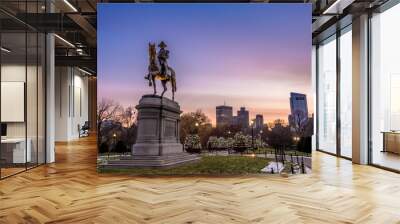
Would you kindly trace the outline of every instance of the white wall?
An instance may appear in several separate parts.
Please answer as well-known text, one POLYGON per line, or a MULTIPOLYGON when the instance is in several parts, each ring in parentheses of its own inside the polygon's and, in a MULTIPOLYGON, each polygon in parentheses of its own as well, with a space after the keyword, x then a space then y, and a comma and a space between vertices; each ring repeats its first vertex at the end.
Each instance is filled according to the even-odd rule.
POLYGON ((55 98, 55 141, 68 141, 79 138, 78 125, 82 126, 86 120, 88 122, 88 77, 84 76, 84 74, 75 68, 69 67, 56 67, 55 98))
MULTIPOLYGON (((29 87, 36 86, 36 80, 30 77, 31 73, 36 75, 36 67, 32 66, 25 67, 25 65, 11 64, 1 65, 1 81, 8 82, 22 82, 26 83, 26 70, 28 75, 28 83, 29 87)), ((27 103, 30 108, 27 112, 28 128, 28 136, 29 138, 30 128, 32 128, 32 130, 36 130, 36 123, 37 117, 36 113, 31 113, 32 109, 36 111, 37 102, 36 101, 36 88, 27 88, 27 103)), ((7 133, 8 137, 25 137, 25 126, 26 122, 7 122, 7 133)), ((3 110, 7 110, 7 108, 0 108, 3 110)))
MULTIPOLYGON (((26 69, 25 64, 23 65, 14 64, 11 64, 7 65, 2 65, 1 68, 1 81, 6 81, 4 82, 11 81, 26 82, 25 78, 26 74, 26 69)), ((25 137, 25 122, 8 122, 7 125, 7 137, 25 137)), ((28 71, 32 69, 32 67, 28 67, 28 71)), ((1 108, 1 110, 7 110, 7 108, 1 108)), ((27 94, 30 95, 32 94, 27 94)))
MULTIPOLYGON (((19 112, 27 115, 26 120, 19 122, 5 122, 7 125, 7 138, 25 138, 26 135, 29 140, 29 142, 32 153, 32 162, 44 163, 44 155, 45 145, 44 138, 45 132, 44 128, 45 124, 44 115, 44 83, 42 69, 43 68, 34 66, 14 63, 15 64, 4 64, 1 66, 2 82, 22 82, 26 84, 26 108, 24 101, 22 107, 19 112), (39 158, 39 162, 35 160, 39 158)), ((2 112, 12 113, 11 108, 1 107, 2 112)), ((2 98, 7 96, 2 95, 2 98)))

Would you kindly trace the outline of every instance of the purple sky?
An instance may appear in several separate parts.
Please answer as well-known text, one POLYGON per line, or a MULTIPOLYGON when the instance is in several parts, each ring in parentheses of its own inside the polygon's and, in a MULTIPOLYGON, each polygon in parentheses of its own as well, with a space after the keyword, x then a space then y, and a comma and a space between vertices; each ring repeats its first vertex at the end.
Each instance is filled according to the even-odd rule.
MULTIPOLYGON (((286 119, 290 109, 289 102, 289 92, 298 92, 308 94, 308 105, 313 105, 311 90, 311 5, 307 4, 98 4, 98 99, 107 98, 113 99, 125 106, 136 105, 142 95, 152 93, 152 88, 148 87, 143 77, 147 73, 148 59, 148 41, 159 43, 162 39, 167 43, 170 54, 169 65, 176 70, 178 90, 175 97, 184 113, 200 109, 206 113, 215 125, 215 107, 225 103, 234 107, 234 115, 241 105, 249 109, 251 118, 260 113, 264 115, 264 120, 270 121, 277 118, 286 119)), ((157 84, 161 93, 161 84, 157 84)), ((312 113, 312 106, 308 109, 312 113)), ((170 97, 169 91, 166 97, 170 97)))

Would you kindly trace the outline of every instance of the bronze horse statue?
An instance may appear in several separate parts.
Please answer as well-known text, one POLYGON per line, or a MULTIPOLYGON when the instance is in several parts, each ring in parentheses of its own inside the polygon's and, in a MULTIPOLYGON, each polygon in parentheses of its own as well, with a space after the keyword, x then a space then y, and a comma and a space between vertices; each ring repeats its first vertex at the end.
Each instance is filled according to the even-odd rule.
POLYGON ((176 85, 175 72, 171 67, 167 66, 166 65, 166 70, 165 74, 162 74, 160 68, 159 64, 156 57, 157 55, 156 49, 156 45, 151 43, 149 43, 149 60, 148 73, 145 77, 149 82, 149 86, 153 86, 154 90, 154 94, 155 96, 157 92, 156 85, 156 80, 160 80, 162 84, 163 88, 163 91, 161 95, 162 98, 164 94, 167 90, 167 83, 171 81, 172 93, 172 100, 174 100, 174 93, 175 93, 177 89, 176 85))

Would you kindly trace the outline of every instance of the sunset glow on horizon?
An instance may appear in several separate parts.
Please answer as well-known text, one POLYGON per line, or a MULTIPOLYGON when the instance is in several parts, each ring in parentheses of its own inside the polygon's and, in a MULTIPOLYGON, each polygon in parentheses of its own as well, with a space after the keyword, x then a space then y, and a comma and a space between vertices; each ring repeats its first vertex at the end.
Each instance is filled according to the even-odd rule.
MULTIPOLYGON (((143 77, 147 74, 148 58, 148 43, 164 40, 170 53, 169 65, 176 71, 177 86, 176 99, 184 112, 193 112, 199 109, 205 112, 215 126, 215 106, 224 105, 233 106, 234 116, 241 106, 250 111, 250 120, 257 114, 263 114, 265 123, 279 118, 286 120, 290 110, 289 98, 291 92, 305 93, 307 97, 310 116, 313 111, 313 104, 311 82, 311 4, 305 4, 111 4, 98 4, 98 99, 107 98, 116 101, 125 106, 136 105, 143 94, 152 94, 153 89, 143 77)), ((171 88, 169 84, 166 97, 171 97, 171 88)), ((162 91, 161 83, 157 81, 158 93, 162 91)))

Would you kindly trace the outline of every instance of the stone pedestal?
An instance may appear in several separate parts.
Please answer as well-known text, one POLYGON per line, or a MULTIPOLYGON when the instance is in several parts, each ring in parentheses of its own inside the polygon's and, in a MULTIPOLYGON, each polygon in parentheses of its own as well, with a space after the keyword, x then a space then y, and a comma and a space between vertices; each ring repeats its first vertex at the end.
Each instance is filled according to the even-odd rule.
POLYGON ((144 95, 141 99, 136 107, 138 114, 138 130, 136 142, 132 148, 132 156, 144 156, 149 155, 153 156, 157 155, 159 156, 171 154, 182 153, 184 150, 179 138, 179 129, 180 115, 181 113, 179 104, 167 98, 153 95, 144 95))
POLYGON ((103 166, 104 167, 120 168, 139 167, 166 167, 199 160, 200 157, 196 155, 185 153, 182 145, 180 142, 179 128, 180 116, 181 113, 179 104, 167 98, 153 95, 144 95, 141 99, 136 107, 138 112, 138 121, 137 119, 138 129, 136 142, 132 147, 132 156, 113 161, 108 161, 108 164, 103 166))

